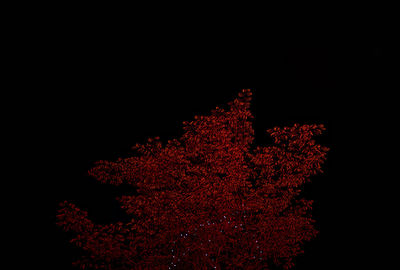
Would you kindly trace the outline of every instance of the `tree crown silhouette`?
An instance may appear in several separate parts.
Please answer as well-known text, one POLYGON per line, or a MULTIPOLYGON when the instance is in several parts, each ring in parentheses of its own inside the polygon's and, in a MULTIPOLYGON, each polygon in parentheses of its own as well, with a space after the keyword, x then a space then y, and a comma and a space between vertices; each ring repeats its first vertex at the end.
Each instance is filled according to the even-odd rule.
POLYGON ((227 110, 217 107, 209 116, 196 116, 193 121, 183 123, 184 133, 181 138, 169 140, 164 147, 158 137, 151 138, 144 144, 136 144, 134 156, 113 161, 98 161, 88 173, 100 182, 113 185, 128 184, 137 188, 137 194, 118 197, 121 206, 131 218, 130 222, 124 223, 120 222, 104 225, 94 224, 87 216, 87 212, 66 201, 62 203, 57 216, 57 224, 67 231, 73 231, 77 235, 71 240, 87 254, 73 264, 82 268, 115 269, 267 269, 270 264, 281 265, 285 268, 293 267, 293 257, 303 252, 301 243, 313 239, 317 234, 311 214, 312 201, 299 197, 303 185, 314 175, 322 171, 321 166, 329 149, 318 144, 312 139, 326 128, 322 125, 302 125, 296 124, 291 127, 275 128, 267 130, 274 140, 274 145, 263 147, 252 147, 254 132, 251 122, 253 117, 250 111, 251 90, 243 90, 229 105, 227 110))

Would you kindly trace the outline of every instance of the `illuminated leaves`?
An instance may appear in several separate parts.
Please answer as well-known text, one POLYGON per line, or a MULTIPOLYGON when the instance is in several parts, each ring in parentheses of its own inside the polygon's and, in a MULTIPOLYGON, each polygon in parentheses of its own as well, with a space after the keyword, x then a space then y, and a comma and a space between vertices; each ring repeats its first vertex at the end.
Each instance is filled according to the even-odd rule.
POLYGON ((286 268, 293 266, 292 258, 302 252, 301 244, 312 239, 318 233, 312 226, 313 221, 310 216, 311 201, 298 198, 302 186, 312 175, 322 171, 321 166, 329 149, 316 144, 313 137, 322 133, 324 125, 297 125, 281 128, 277 127, 267 130, 276 144, 249 151, 253 141, 254 131, 250 121, 253 117, 250 112, 251 90, 243 90, 235 100, 228 103, 229 109, 225 110, 218 107, 208 116, 196 116, 194 120, 183 122, 184 133, 181 138, 170 140, 163 147, 158 137, 149 138, 144 145, 137 144, 133 148, 136 152, 135 156, 115 161, 98 161, 88 174, 103 183, 118 185, 124 183, 137 187, 138 195, 123 196, 117 199, 123 208, 132 218, 130 222, 105 225, 96 225, 87 219, 87 213, 67 202, 62 203, 57 224, 67 231, 74 231, 78 236, 70 241, 87 251, 88 255, 75 264, 81 267, 93 267, 99 269, 206 269, 235 269, 242 267, 249 269, 268 269, 268 263, 282 264, 286 268))

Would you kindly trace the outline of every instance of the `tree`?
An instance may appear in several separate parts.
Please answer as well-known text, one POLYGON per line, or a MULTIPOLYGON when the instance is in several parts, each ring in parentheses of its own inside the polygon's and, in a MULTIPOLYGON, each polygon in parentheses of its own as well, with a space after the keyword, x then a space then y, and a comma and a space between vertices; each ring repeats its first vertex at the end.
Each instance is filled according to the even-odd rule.
POLYGON ((312 138, 325 130, 323 125, 296 125, 289 127, 268 129, 268 133, 274 138, 274 144, 266 147, 252 147, 254 132, 250 121, 253 117, 250 111, 251 90, 243 90, 233 102, 228 103, 228 110, 216 107, 209 116, 196 116, 192 122, 183 122, 184 133, 181 138, 170 140, 164 147, 158 137, 151 138, 144 144, 136 144, 134 156, 113 161, 98 161, 88 173, 102 183, 117 185, 124 183, 137 187, 137 194, 118 197, 121 206, 131 218, 130 222, 104 225, 94 224, 87 216, 87 212, 66 201, 62 203, 57 216, 57 224, 67 231, 73 231, 77 236, 70 241, 87 252, 76 264, 82 268, 111 269, 267 269, 269 264, 282 265, 285 269, 293 266, 293 258, 303 252, 301 244, 314 238, 318 233, 313 225, 314 221, 311 216, 312 201, 299 197, 303 185, 310 180, 310 176, 322 172, 321 166, 329 149, 317 144, 312 138))

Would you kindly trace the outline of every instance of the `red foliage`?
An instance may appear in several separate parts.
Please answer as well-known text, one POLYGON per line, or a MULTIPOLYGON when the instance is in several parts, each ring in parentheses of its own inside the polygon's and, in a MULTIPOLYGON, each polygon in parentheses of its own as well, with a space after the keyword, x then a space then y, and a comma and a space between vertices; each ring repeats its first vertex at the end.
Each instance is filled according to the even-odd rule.
POLYGON ((253 117, 249 111, 251 96, 250 90, 243 90, 235 100, 229 103, 229 111, 217 107, 209 116, 195 117, 194 121, 184 123, 184 135, 179 139, 171 140, 163 147, 158 137, 151 139, 144 145, 137 144, 134 148, 139 152, 136 156, 115 161, 99 161, 88 173, 101 182, 117 185, 127 183, 137 187, 138 195, 117 198, 131 218, 131 222, 106 225, 95 225, 87 218, 87 214, 66 201, 59 211, 57 224, 67 230, 75 231, 78 236, 70 241, 87 251, 87 255, 74 264, 82 268, 113 269, 268 269, 268 264, 274 264, 289 268, 293 265, 292 258, 302 252, 301 244, 315 237, 317 233, 310 215, 312 201, 298 198, 302 185, 309 180, 310 176, 322 171, 321 166, 325 159, 328 148, 317 145, 312 138, 324 130, 323 125, 295 125, 291 127, 268 129, 275 142, 272 146, 251 148, 254 132, 250 121, 253 117))

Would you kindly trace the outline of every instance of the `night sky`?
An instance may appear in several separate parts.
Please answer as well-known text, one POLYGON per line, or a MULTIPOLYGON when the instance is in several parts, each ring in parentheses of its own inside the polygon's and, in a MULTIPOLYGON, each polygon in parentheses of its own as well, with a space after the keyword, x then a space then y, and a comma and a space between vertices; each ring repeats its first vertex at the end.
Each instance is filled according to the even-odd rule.
POLYGON ((350 221, 358 212, 353 210, 358 206, 348 205, 351 192, 355 189, 355 184, 349 183, 344 175, 349 167, 350 156, 355 150, 347 149, 356 136, 345 134, 353 127, 375 119, 362 113, 355 104, 370 100, 372 94, 369 90, 380 84, 376 76, 385 54, 379 43, 372 37, 366 47, 345 37, 339 40, 333 37, 307 44, 294 41, 289 43, 269 42, 260 38, 233 38, 221 40, 216 36, 208 40, 190 36, 181 43, 166 40, 142 41, 135 47, 119 41, 101 43, 100 38, 91 35, 73 39, 66 39, 62 47, 54 50, 54 57, 49 64, 54 66, 50 84, 53 90, 47 112, 56 116, 53 120, 49 120, 48 142, 51 146, 51 178, 49 182, 51 203, 48 220, 51 236, 47 246, 52 255, 49 261, 49 269, 73 269, 69 264, 79 256, 80 251, 69 243, 70 235, 54 225, 56 212, 61 201, 67 200, 86 210, 93 221, 102 224, 129 220, 114 198, 132 190, 129 186, 103 185, 86 175, 96 160, 114 160, 120 157, 127 157, 133 152, 129 149, 137 143, 143 143, 148 137, 159 136, 164 143, 183 134, 181 122, 191 120, 196 115, 206 115, 217 106, 224 107, 243 89, 251 89, 253 93, 251 108, 254 117, 255 144, 266 145, 272 143, 265 130, 277 126, 281 127, 295 124, 324 124, 327 129, 316 141, 330 148, 324 167, 324 174, 312 177, 312 181, 304 187, 304 196, 315 201, 313 213, 320 235, 305 246, 305 253, 295 259, 295 269, 327 269, 331 267, 341 269, 345 261, 351 257, 354 227, 350 221))

